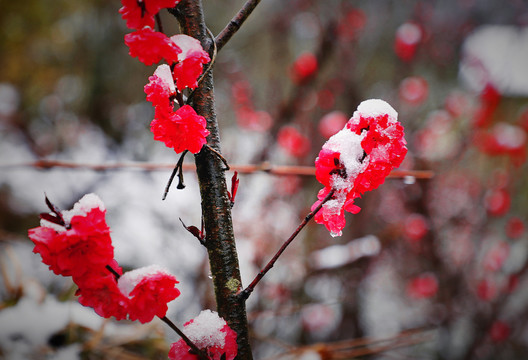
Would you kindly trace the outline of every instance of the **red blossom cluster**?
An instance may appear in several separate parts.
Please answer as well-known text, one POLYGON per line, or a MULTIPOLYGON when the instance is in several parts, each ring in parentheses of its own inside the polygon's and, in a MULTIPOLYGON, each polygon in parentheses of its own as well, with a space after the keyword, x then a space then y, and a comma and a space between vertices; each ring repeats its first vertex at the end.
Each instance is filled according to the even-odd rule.
POLYGON ((400 165, 406 155, 407 151, 403 128, 397 120, 397 113, 390 105, 381 100, 373 99, 362 102, 358 109, 343 129, 329 139, 323 146, 315 163, 316 169, 316 177, 325 187, 319 191, 317 202, 311 207, 313 211, 330 192, 334 191, 332 198, 324 204, 315 217, 316 222, 324 224, 334 237, 340 235, 345 223, 344 211, 357 213, 361 210, 353 201, 367 191, 373 190, 383 183, 390 171, 400 165))
POLYGON ((33 252, 40 254, 43 262, 57 275, 71 276, 78 288, 79 301, 82 305, 92 307, 99 316, 107 318, 113 316, 119 320, 123 319, 138 320, 143 323, 151 321, 154 316, 164 317, 167 311, 167 303, 178 297, 181 293, 175 286, 178 282, 175 277, 160 267, 155 265, 138 269, 124 274, 114 258, 114 250, 110 236, 110 230, 106 223, 105 216, 106 210, 101 200, 94 194, 87 194, 77 202, 72 210, 60 211, 48 201, 53 213, 41 215, 41 226, 29 230, 28 235, 35 245, 33 252))
POLYGON ((149 79, 149 83, 144 88, 147 98, 155 106, 155 117, 151 124, 151 129, 154 135, 154 139, 164 142, 166 146, 172 148, 178 153, 188 150, 193 153, 199 152, 205 143, 209 132, 206 128, 206 121, 204 117, 197 115, 193 108, 180 102, 180 108, 174 112, 174 100, 183 98, 181 92, 187 88, 194 89, 198 86, 198 80, 203 70, 203 65, 209 63, 211 59, 198 40, 186 35, 180 34, 169 37, 163 33, 153 30, 155 17, 162 8, 174 8, 180 0, 122 0, 123 7, 119 11, 127 22, 128 27, 137 30, 125 36, 125 43, 129 48, 129 54, 149 66, 164 60, 167 64, 160 65, 149 79))
MULTIPOLYGON (((184 333, 199 349, 205 351, 209 359, 214 360, 232 360, 236 357, 238 350, 236 341, 237 337, 236 334, 218 314, 209 310, 204 310, 195 318, 184 324, 184 333)), ((171 344, 169 355, 169 360, 199 360, 198 356, 192 353, 190 347, 181 339, 177 342, 171 344)))

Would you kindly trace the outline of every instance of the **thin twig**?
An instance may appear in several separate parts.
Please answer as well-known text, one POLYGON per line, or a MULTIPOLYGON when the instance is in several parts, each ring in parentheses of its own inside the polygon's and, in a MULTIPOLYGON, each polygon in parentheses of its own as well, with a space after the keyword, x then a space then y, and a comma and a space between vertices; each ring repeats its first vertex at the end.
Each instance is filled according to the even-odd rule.
POLYGON ((260 2, 260 0, 248 0, 239 11, 231 20, 221 32, 216 36, 215 41, 218 51, 224 46, 239 29, 255 8, 260 2))
POLYGON ((172 172, 168 182, 165 188, 162 200, 165 200, 168 194, 171 185, 176 174, 178 175, 179 181, 177 187, 179 189, 184 189, 185 187, 183 175, 183 161, 185 156, 188 151, 189 150, 184 150, 181 155, 177 163, 172 172))
POLYGON ((261 270, 253 280, 239 295, 242 299, 246 300, 250 295, 253 291, 256 286, 260 281, 273 266, 278 259, 285 250, 289 245, 306 225, 317 213, 322 207, 325 203, 333 197, 335 191, 331 190, 323 200, 319 203, 317 207, 308 214, 297 228, 292 234, 285 242, 265 267, 261 270))
MULTIPOLYGON (((91 170, 101 172, 105 171, 122 170, 160 171, 174 168, 174 164, 168 163, 127 162, 123 163, 105 163, 101 164, 89 163, 81 163, 64 161, 48 160, 45 159, 32 162, 5 164, 0 164, 0 169, 21 168, 34 168, 42 170, 49 170, 58 168, 76 170, 91 170)), ((289 175, 306 176, 315 176, 315 167, 311 166, 280 166, 271 164, 267 162, 259 164, 230 164, 230 170, 239 172, 241 174, 251 174, 263 172, 274 175, 285 176, 289 175)), ((433 178, 434 174, 431 170, 393 170, 388 177, 391 178, 414 178, 418 180, 425 180, 433 178)), ((182 164, 182 171, 195 171, 196 167, 195 164, 182 164)))
POLYGON ((193 353, 197 355, 201 360, 210 360, 210 359, 205 352, 201 350, 182 332, 174 323, 165 316, 166 317, 159 318, 164 322, 182 338, 187 345, 192 349, 193 353))

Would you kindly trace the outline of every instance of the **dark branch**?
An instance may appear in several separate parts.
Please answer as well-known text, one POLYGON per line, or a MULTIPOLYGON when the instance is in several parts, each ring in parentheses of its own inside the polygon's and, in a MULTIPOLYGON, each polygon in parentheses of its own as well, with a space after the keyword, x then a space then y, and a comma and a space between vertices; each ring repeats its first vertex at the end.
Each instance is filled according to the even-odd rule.
POLYGON ((268 263, 265 268, 261 270, 250 284, 240 293, 240 297, 245 300, 250 296, 256 286, 260 281, 273 266, 278 259, 285 250, 289 245, 306 225, 317 213, 322 207, 325 203, 333 197, 335 190, 331 190, 327 195, 316 208, 309 213, 293 233, 285 242, 278 251, 268 263))
POLYGON ((260 2, 260 0, 248 0, 239 11, 226 26, 215 39, 216 46, 218 51, 224 46, 239 29, 244 22, 249 16, 260 2))

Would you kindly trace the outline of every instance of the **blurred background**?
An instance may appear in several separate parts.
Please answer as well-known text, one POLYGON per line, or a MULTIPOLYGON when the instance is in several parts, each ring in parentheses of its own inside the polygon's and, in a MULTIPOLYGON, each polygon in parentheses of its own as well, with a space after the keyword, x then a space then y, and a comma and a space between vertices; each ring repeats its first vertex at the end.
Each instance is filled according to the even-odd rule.
MULTIPOLYGON (((528 355, 528 231, 527 143, 528 115, 528 4, 522 0, 488 1, 462 0, 425 1, 351 0, 265 0, 218 55, 214 69, 216 105, 224 156, 234 165, 252 164, 264 168, 295 165, 312 166, 324 141, 343 126, 363 99, 383 98, 396 109, 405 128, 409 151, 400 171, 430 170, 433 176, 396 176, 356 202, 362 209, 358 215, 348 214, 343 236, 332 238, 324 226, 311 223, 301 234, 251 296, 248 309, 255 359, 520 359, 528 355)), ((44 194, 65 210, 87 193, 94 192, 105 202, 118 262, 128 270, 156 263, 167 267, 177 276, 182 295, 170 305, 168 316, 180 326, 206 308, 215 309, 205 249, 181 225, 200 225, 200 202, 197 180, 191 171, 185 173, 185 190, 172 189, 165 201, 160 200, 177 154, 152 139, 149 126, 154 113, 142 89, 155 70, 130 57, 122 37, 129 31, 118 13, 120 1, 26 0, 0 3, 0 348, 0 359, 166 359, 169 344, 179 338, 157 319, 146 325, 103 319, 77 303, 72 280, 53 275, 33 251, 26 231, 39 225, 38 214, 45 211, 44 194), (93 166, 133 163, 135 168, 100 169, 93 166), (45 167, 34 165, 41 159, 69 165, 45 167), (163 164, 151 171, 146 165, 163 164)), ((240 184, 233 215, 243 281, 246 285, 305 217, 322 186, 313 178, 290 169, 280 176, 260 171, 239 174, 240 184)), ((218 34, 245 1, 204 0, 206 21, 213 34, 218 34)), ((177 23, 167 11, 161 12, 165 32, 170 36, 178 32, 177 23)))

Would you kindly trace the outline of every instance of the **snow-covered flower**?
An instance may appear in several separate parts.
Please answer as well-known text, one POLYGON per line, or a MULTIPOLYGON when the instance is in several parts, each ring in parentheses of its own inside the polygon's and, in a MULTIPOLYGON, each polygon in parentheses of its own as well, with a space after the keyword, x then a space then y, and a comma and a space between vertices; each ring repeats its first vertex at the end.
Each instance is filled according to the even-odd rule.
POLYGON ((210 60, 208 53, 203 48, 199 40, 184 34, 178 34, 180 35, 175 35, 170 38, 182 51, 178 54, 177 64, 175 65, 173 73, 177 88, 181 91, 187 87, 194 90, 198 85, 198 79, 202 73, 204 64, 207 64, 210 60))
POLYGON ((332 198, 324 204, 322 208, 315 216, 316 222, 324 224, 333 236, 339 236, 345 224, 344 210, 355 214, 361 210, 353 201, 367 191, 373 190, 383 183, 390 171, 400 165, 407 152, 403 128, 397 120, 397 113, 385 100, 371 99, 361 103, 343 129, 331 137, 323 146, 315 163, 316 167, 316 178, 325 186, 318 194, 318 200, 311 208, 315 209, 326 196, 333 190, 334 194, 332 198))
POLYGON ((72 210, 60 211, 47 200, 48 205, 52 211, 50 214, 41 214, 41 226, 28 231, 29 237, 35 244, 34 252, 41 254, 43 262, 58 275, 70 276, 79 288, 76 293, 81 304, 93 308, 98 315, 107 318, 114 316, 118 320, 125 319, 138 320, 143 323, 151 321, 154 316, 164 317, 168 309, 167 303, 180 296, 180 291, 174 286, 179 283, 174 276, 161 267, 154 265, 131 271, 124 274, 115 259, 110 235, 110 230, 105 221, 105 206, 96 194, 87 194, 77 202, 72 210))
POLYGON ((180 295, 180 291, 174 286, 179 283, 168 271, 157 265, 152 265, 124 273, 118 280, 118 287, 121 292, 128 300, 128 306, 127 311, 129 320, 138 320, 142 323, 150 322, 155 315, 161 318, 165 316, 168 309, 167 303, 175 299, 180 295))
POLYGON ((57 222, 49 221, 54 215, 42 214, 41 226, 29 230, 28 235, 35 245, 33 252, 40 254, 44 263, 57 275, 72 276, 74 281, 89 272, 97 272, 104 271, 105 266, 114 259, 114 250, 110 236, 110 230, 106 223, 105 216, 106 210, 101 200, 94 194, 87 194, 77 202, 72 210, 59 212, 57 222))
MULTIPOLYGON (((238 348, 236 343, 237 335, 217 313, 209 310, 204 310, 195 318, 184 324, 183 332, 198 348, 206 352, 209 358, 213 360, 232 360, 236 357, 238 348)), ((169 353, 169 359, 174 360, 198 360, 198 356, 190 352, 190 347, 182 339, 172 344, 169 353)))

